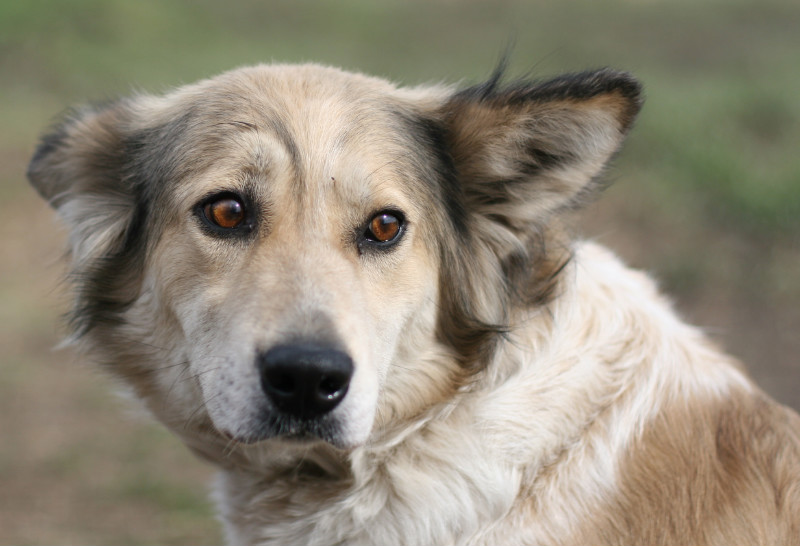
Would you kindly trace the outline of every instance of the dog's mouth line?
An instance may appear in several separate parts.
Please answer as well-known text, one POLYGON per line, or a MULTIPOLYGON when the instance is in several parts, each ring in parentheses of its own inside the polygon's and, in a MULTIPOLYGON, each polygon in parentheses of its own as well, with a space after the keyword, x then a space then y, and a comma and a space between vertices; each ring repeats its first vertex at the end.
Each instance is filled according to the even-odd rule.
POLYGON ((217 427, 218 432, 227 440, 232 443, 248 446, 259 444, 271 440, 277 440, 300 444, 308 444, 318 442, 324 442, 336 446, 340 443, 338 439, 337 427, 325 420, 305 420, 287 419, 282 416, 273 416, 264 422, 257 430, 243 434, 234 433, 221 427, 217 427))
POLYGON ((231 445, 254 446, 273 440, 287 441, 293 443, 305 445, 321 442, 331 443, 326 440, 312 434, 302 433, 296 433, 268 436, 237 436, 225 431, 221 431, 221 433, 231 445))

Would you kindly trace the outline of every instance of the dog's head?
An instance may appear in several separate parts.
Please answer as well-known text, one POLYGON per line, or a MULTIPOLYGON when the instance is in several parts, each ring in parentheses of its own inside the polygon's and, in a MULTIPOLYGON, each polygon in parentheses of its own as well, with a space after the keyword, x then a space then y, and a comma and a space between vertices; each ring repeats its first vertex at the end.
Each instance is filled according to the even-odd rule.
POLYGON ((129 382, 159 416, 183 435, 201 434, 248 443, 274 438, 323 440, 341 448, 367 442, 377 416, 381 424, 407 417, 447 397, 484 364, 513 307, 545 302, 566 256, 545 246, 550 221, 582 200, 626 134, 639 108, 639 85, 626 74, 605 70, 538 82, 501 85, 498 75, 485 84, 459 91, 443 88, 398 89, 381 80, 315 66, 263 66, 238 70, 158 97, 144 95, 73 111, 41 144, 28 169, 32 185, 56 208, 68 226, 75 296, 71 324, 96 357, 129 382))

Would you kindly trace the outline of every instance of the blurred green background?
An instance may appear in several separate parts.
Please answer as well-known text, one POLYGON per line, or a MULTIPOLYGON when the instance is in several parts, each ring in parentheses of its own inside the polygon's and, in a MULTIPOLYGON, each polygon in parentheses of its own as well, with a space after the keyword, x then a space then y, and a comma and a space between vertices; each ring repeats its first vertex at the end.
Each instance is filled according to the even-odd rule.
POLYGON ((504 49, 513 42, 512 73, 542 75, 608 65, 634 72, 646 85, 648 103, 611 175, 616 184, 584 216, 581 231, 615 249, 631 263, 654 273, 683 314, 746 362, 751 373, 778 400, 800 408, 800 91, 800 4, 797 0, 453 1, 209 1, 0 0, 0 349, 0 544, 214 544, 222 539, 206 494, 211 468, 193 459, 179 443, 115 396, 110 381, 79 361, 69 350, 52 350, 62 332, 59 320, 67 298, 60 282, 63 231, 26 183, 23 173, 39 134, 66 106, 86 100, 114 97, 138 88, 157 92, 240 65, 267 61, 319 61, 382 76, 404 83, 478 81, 489 73, 504 49))

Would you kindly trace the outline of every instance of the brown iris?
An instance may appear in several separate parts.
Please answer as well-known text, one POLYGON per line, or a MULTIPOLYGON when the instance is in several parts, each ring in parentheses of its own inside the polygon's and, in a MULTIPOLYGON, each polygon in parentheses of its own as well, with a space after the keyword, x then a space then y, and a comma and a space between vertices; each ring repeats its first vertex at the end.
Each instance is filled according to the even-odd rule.
POLYGON ((401 222, 397 217, 389 213, 380 213, 371 220, 369 226, 369 238, 378 242, 387 242, 392 240, 399 234, 401 227, 401 222))
POLYGON ((235 197, 225 197, 209 202, 204 206, 203 211, 207 219, 212 223, 217 226, 228 229, 232 229, 241 225, 245 218, 245 212, 243 204, 235 197))

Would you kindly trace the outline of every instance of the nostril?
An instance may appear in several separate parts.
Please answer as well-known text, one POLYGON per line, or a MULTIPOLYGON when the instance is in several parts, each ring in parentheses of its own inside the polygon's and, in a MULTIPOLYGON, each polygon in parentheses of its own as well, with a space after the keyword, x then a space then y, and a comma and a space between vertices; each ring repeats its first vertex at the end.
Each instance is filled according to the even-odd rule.
POLYGON ((350 379, 342 376, 335 376, 329 375, 322 378, 320 382, 318 391, 320 395, 328 398, 332 398, 336 396, 348 382, 350 379))
POLYGON ((279 396, 285 397, 292 396, 297 390, 298 386, 294 376, 287 370, 273 368, 264 372, 265 377, 263 382, 271 392, 279 396))

